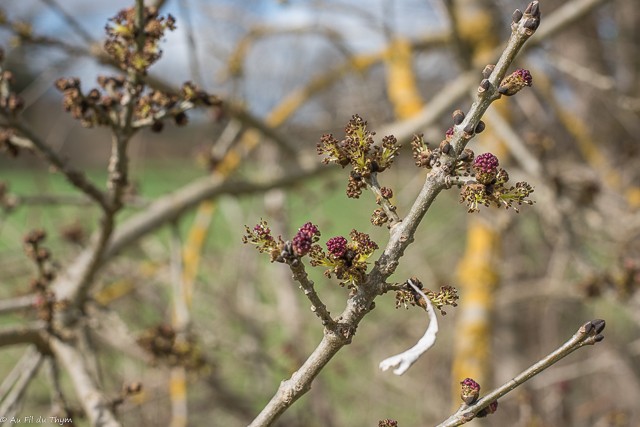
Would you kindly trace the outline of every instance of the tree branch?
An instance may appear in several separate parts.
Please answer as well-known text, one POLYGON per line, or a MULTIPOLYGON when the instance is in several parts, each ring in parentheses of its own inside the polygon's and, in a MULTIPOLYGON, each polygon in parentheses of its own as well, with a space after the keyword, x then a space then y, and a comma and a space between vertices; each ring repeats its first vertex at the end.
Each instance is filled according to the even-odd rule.
POLYGON ((42 361, 42 356, 33 346, 27 350, 0 387, 0 397, 2 400, 0 406, 0 414, 4 417, 10 417, 14 416, 18 409, 18 404, 30 382, 37 373, 42 361))
POLYGON ((464 424, 472 419, 482 410, 498 399, 503 396, 576 350, 587 345, 593 345, 605 338, 600 334, 605 326, 605 320, 597 319, 588 322, 581 326, 575 334, 566 342, 560 347, 519 374, 511 380, 490 392, 471 406, 463 404, 459 410, 437 427, 454 427, 464 424))
POLYGON ((51 337, 49 344, 54 354, 68 372, 77 394, 79 397, 84 410, 92 425, 96 427, 121 427, 120 423, 116 418, 110 400, 103 395, 91 375, 82 354, 72 345, 56 337, 51 337))
MULTIPOLYGON (((365 282, 359 285, 353 295, 348 299, 346 308, 338 318, 338 324, 335 330, 325 330, 325 334, 321 342, 304 364, 287 380, 283 381, 275 395, 251 424, 250 427, 269 426, 298 399, 311 388, 311 383, 329 361, 344 345, 349 344, 362 318, 374 308, 373 301, 383 290, 385 281, 396 269, 405 250, 413 241, 417 228, 436 197, 447 186, 447 179, 459 154, 472 136, 465 136, 464 130, 471 123, 474 129, 485 111, 493 101, 499 97, 497 89, 509 66, 524 43, 534 33, 524 26, 537 16, 526 15, 518 24, 515 24, 510 38, 500 60, 491 76, 490 81, 495 88, 485 93, 472 106, 465 121, 455 130, 451 145, 455 148, 455 155, 442 155, 442 165, 434 168, 428 175, 419 195, 405 218, 390 229, 390 238, 383 252, 368 275, 365 282)), ((537 9, 537 2, 533 2, 529 7, 533 7, 537 9)))

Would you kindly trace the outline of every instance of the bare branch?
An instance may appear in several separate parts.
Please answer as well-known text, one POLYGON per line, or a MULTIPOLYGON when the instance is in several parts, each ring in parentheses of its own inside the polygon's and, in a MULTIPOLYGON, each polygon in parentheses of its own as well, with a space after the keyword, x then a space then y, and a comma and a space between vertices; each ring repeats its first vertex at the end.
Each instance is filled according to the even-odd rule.
POLYGON ((516 376, 511 380, 490 392, 471 406, 463 405, 458 411, 436 427, 454 427, 464 424, 472 419, 482 410, 498 399, 578 349, 587 345, 592 345, 603 340, 601 333, 605 326, 604 320, 597 319, 588 322, 581 326, 575 334, 566 342, 560 347, 516 376))
POLYGON ((86 280, 89 270, 95 274, 102 265, 122 249, 144 236, 156 230, 160 227, 178 218, 186 212, 198 205, 201 201, 214 198, 226 194, 233 194, 237 195, 263 192, 273 188, 290 186, 327 171, 319 166, 309 170, 302 170, 272 181, 258 184, 246 182, 224 183, 224 177, 217 175, 213 175, 191 182, 180 189, 161 198, 152 203, 142 212, 126 220, 119 226, 98 258, 93 247, 82 252, 60 277, 56 279, 53 285, 58 299, 67 299, 71 301, 80 301, 79 296, 87 293, 91 285, 91 281, 86 280))
POLYGON ((44 343, 41 333, 46 323, 42 322, 33 322, 25 325, 9 327, 0 329, 0 347, 5 346, 9 346, 18 344, 31 343, 41 345, 44 343))
POLYGON ((92 425, 98 427, 118 427, 122 425, 116 418, 110 401, 100 390, 94 380, 91 376, 85 360, 80 352, 72 345, 55 337, 51 337, 49 344, 53 352, 69 374, 77 394, 81 398, 80 400, 84 410, 92 425))
POLYGON ((304 266, 300 259, 295 259, 294 261, 288 264, 293 274, 293 279, 298 282, 305 295, 311 303, 311 310, 322 320, 322 324, 328 329, 332 329, 336 326, 336 322, 332 318, 326 307, 315 290, 313 281, 309 279, 304 266))
POLYGON ((0 314, 3 314, 30 309, 34 306, 37 297, 34 295, 27 295, 23 296, 4 299, 0 299, 0 314))
MULTIPOLYGON (((483 93, 479 100, 473 104, 464 122, 455 129, 451 144, 456 154, 443 156, 443 165, 435 168, 428 174, 421 191, 404 220, 390 229, 390 237, 385 249, 368 275, 365 282, 359 285, 355 293, 349 298, 346 308, 338 318, 339 322, 335 331, 325 329, 325 334, 321 342, 311 355, 289 380, 283 381, 275 395, 251 424, 250 427, 269 426, 300 397, 310 389, 311 383, 332 357, 345 345, 349 343, 362 318, 373 308, 373 301, 383 290, 386 280, 395 270, 406 249, 412 242, 418 226, 438 194, 446 187, 447 177, 453 169, 456 159, 470 138, 464 131, 471 123, 474 129, 485 111, 494 100, 499 98, 498 87, 508 68, 525 41, 532 35, 539 21, 539 14, 533 13, 514 25, 511 36, 503 53, 490 78, 493 89, 483 93), (532 19, 535 26, 531 31, 532 19)), ((537 2, 533 2, 533 12, 538 12, 537 2)))
POLYGON ((30 382, 37 373, 42 361, 42 356, 34 347, 30 347, 25 353, 5 380, 0 387, 0 397, 2 400, 0 404, 0 413, 4 417, 11 417, 15 415, 18 409, 18 405, 26 389, 30 382))
POLYGON ((15 129, 31 143, 38 153, 49 163, 65 176, 70 183, 99 204, 104 210, 108 209, 108 203, 104 193, 81 172, 73 168, 56 153, 46 142, 42 140, 31 130, 29 126, 22 121, 17 119, 8 119, 6 126, 15 129))
POLYGON ((84 29, 79 21, 77 21, 73 15, 65 11, 61 6, 56 0, 40 0, 46 4, 54 11, 62 17, 65 21, 69 28, 73 29, 83 40, 87 45, 91 45, 94 41, 93 37, 84 29))

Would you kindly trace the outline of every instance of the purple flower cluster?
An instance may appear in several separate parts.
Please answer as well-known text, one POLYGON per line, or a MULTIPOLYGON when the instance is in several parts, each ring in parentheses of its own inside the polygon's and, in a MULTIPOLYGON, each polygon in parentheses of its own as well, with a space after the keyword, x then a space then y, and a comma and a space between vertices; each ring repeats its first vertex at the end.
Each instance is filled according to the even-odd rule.
POLYGON ((336 258, 340 258, 346 253, 347 247, 347 239, 341 236, 337 236, 332 238, 328 240, 326 244, 328 251, 332 257, 336 258))
POLYGON ((522 88, 532 86, 532 75, 528 70, 524 69, 517 69, 503 80, 498 88, 498 92, 503 95, 512 96, 519 92, 522 88))
POLYGON ((497 169, 499 165, 499 162, 496 156, 491 153, 483 153, 475 158, 473 162, 473 166, 477 173, 497 173, 497 169))
POLYGON ((316 226, 310 222, 308 222, 302 226, 294 237, 292 243, 292 247, 296 255, 303 256, 310 252, 312 246, 318 239, 320 232, 316 226))
POLYGON ((474 380, 470 378, 467 378, 460 383, 463 387, 467 387, 471 389, 475 390, 479 392, 480 390, 480 385, 474 380))
POLYGON ((273 240, 273 237, 271 235, 271 231, 269 227, 267 227, 265 222, 261 222, 257 224, 253 227, 254 234, 258 239, 265 240, 273 240))
POLYGON ((512 74, 518 78, 522 80, 523 84, 530 87, 532 86, 532 76, 529 70, 523 69, 518 69, 512 74))
POLYGON ((473 162, 473 168, 475 172, 476 181, 485 185, 490 185, 495 181, 498 171, 499 162, 496 156, 490 153, 485 153, 476 157, 473 162))
POLYGON ((467 378, 461 382, 461 399, 467 404, 472 404, 478 399, 480 390, 480 386, 477 382, 470 378, 467 378))

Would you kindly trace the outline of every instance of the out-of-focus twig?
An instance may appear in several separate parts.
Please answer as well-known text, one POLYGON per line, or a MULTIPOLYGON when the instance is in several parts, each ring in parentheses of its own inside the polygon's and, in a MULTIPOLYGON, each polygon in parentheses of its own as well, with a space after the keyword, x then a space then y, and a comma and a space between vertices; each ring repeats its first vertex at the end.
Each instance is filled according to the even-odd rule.
POLYGON ((28 385, 37 373, 43 358, 41 354, 34 347, 30 347, 23 355, 14 368, 0 386, 0 413, 4 417, 11 418, 17 413, 20 400, 24 394, 28 385))
POLYGON ((98 188, 95 184, 88 179, 84 173, 72 167, 57 154, 46 142, 41 139, 32 131, 30 126, 19 119, 7 118, 6 126, 17 130, 21 135, 27 139, 30 143, 43 158, 65 176, 70 183, 99 204, 104 210, 108 209, 109 204, 103 191, 98 188))
POLYGON ((7 327, 0 329, 0 347, 28 343, 41 344, 43 343, 43 339, 41 335, 41 331, 44 327, 44 322, 32 322, 25 325, 7 327))
POLYGON ((37 298, 35 295, 24 295, 26 296, 12 297, 13 298, 0 299, 0 314, 10 313, 18 311, 26 310, 32 308, 36 302, 37 298))
POLYGON ((49 344, 53 353, 63 366, 68 373, 76 391, 77 395, 82 397, 80 400, 86 415, 92 425, 104 427, 120 427, 121 425, 116 418, 110 401, 101 391, 92 377, 83 355, 70 343, 64 341, 56 337, 50 337, 49 344))

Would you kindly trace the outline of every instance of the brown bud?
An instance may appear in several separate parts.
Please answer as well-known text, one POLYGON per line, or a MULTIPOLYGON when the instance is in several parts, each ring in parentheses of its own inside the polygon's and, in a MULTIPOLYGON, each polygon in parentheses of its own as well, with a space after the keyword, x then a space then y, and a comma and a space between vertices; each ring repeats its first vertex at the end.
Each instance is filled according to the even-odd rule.
POLYGON ((458 160, 465 162, 469 162, 473 160, 474 158, 474 153, 471 149, 467 148, 465 148, 462 152, 458 158, 458 160))
POLYGON ((475 133, 481 133, 485 128, 485 123, 481 120, 480 120, 477 125, 475 129, 475 133))
POLYGON ((461 124, 465 117, 465 113, 462 111, 458 109, 453 112, 453 116, 452 114, 454 124, 457 125, 461 124))
POLYGON ((22 98, 17 95, 13 93, 9 95, 8 103, 8 107, 10 111, 15 113, 16 112, 24 107, 24 102, 22 98))
POLYGON ((539 1, 534 1, 530 3, 529 4, 525 10, 525 14, 530 15, 533 17, 540 18, 539 1))
POLYGON ((478 92, 481 93, 482 93, 489 89, 491 84, 490 84, 489 80, 485 78, 485 79, 482 80, 478 88, 478 92))
POLYGON ((88 93, 87 98, 92 101, 97 101, 99 98, 100 100, 100 92, 96 89, 94 88, 88 93))
POLYGON ((596 319, 590 322, 595 328, 597 334, 601 333, 604 329, 606 325, 605 321, 602 319, 596 319))
POLYGON ((524 22, 524 26, 532 35, 538 27, 539 25, 539 20, 534 18, 529 18, 524 22))
POLYGON ((464 133, 468 135, 473 135, 475 130, 475 126, 471 123, 469 123, 464 129, 464 133))
POLYGON ((37 254, 37 260, 43 262, 41 261, 45 261, 49 259, 51 255, 49 250, 45 248, 39 248, 37 254))
POLYGON ((176 125, 181 126, 183 126, 187 124, 188 123, 188 119, 187 115, 183 112, 182 112, 175 114, 174 118, 176 125))
POLYGON ((495 65, 493 64, 489 64, 487 65, 486 65, 482 72, 482 74, 484 78, 488 79, 495 68, 495 65))
POLYGON ((512 20, 514 23, 518 23, 521 19, 523 15, 523 13, 518 9, 517 9, 513 12, 512 16, 512 20))
POLYGON ((164 123, 160 120, 155 120, 151 126, 151 130, 154 132, 158 133, 162 131, 164 126, 164 123))
POLYGON ((439 147, 441 152, 445 154, 449 154, 450 150, 451 150, 451 146, 449 142, 445 140, 441 141, 441 142, 439 147))
POLYGON ((134 383, 127 384, 125 387, 125 394, 130 395, 137 394, 141 392, 143 387, 142 388, 142 383, 138 382, 134 382, 134 383))
POLYGON ((495 401, 491 403, 490 403, 487 407, 477 413, 477 417, 479 418, 483 418, 487 416, 496 412, 498 407, 498 403, 499 402, 495 401))

